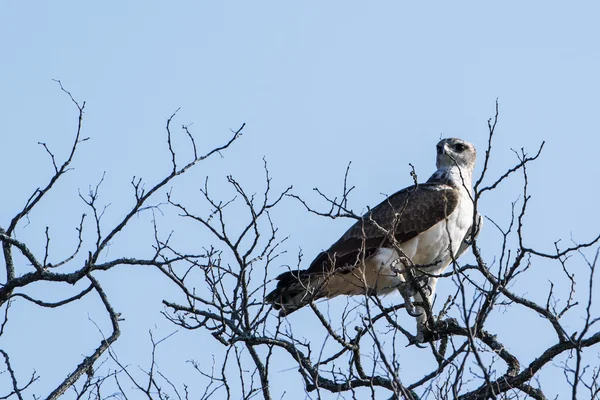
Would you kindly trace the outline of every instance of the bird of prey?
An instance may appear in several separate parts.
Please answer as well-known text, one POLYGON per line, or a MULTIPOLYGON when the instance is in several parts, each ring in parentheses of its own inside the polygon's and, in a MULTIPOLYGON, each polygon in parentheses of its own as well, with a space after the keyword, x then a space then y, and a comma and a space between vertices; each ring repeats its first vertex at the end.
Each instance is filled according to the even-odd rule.
POLYGON ((363 216, 336 242, 316 257, 307 270, 288 271, 278 276, 277 287, 264 299, 276 309, 280 309, 280 315, 287 315, 319 298, 330 298, 340 295, 384 295, 397 290, 404 297, 407 311, 416 311, 417 321, 417 341, 425 341, 427 316, 423 307, 412 308, 411 296, 419 303, 425 295, 431 303, 438 277, 450 263, 465 252, 474 236, 479 233, 481 216, 474 217, 472 190, 472 175, 476 159, 476 150, 472 144, 457 138, 446 138, 437 143, 437 170, 425 183, 413 185, 390 196, 363 216), (406 274, 409 266, 414 267, 414 274, 425 283, 421 291, 408 281, 406 274))

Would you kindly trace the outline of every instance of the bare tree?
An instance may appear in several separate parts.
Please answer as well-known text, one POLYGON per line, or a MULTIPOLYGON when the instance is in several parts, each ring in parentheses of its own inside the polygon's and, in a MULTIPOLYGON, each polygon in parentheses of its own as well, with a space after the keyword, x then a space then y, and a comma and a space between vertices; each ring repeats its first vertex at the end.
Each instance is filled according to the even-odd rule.
MULTIPOLYGON (((379 397, 384 396, 407 399, 428 398, 445 399, 530 398, 545 399, 544 388, 536 381, 541 369, 555 367, 564 372, 566 386, 571 388, 573 398, 580 396, 598 398, 598 369, 594 353, 586 350, 600 341, 600 330, 594 329, 599 319, 593 313, 594 275, 599 253, 597 246, 600 236, 588 242, 562 247, 557 242, 550 253, 527 247, 524 226, 529 199, 527 166, 542 156, 543 142, 532 156, 523 150, 515 152, 516 164, 498 177, 488 178, 498 117, 497 104, 496 114, 488 123, 489 138, 481 174, 475 183, 474 224, 480 201, 509 179, 519 176, 523 179, 521 199, 512 203, 512 219, 503 222, 489 221, 490 229, 497 229, 503 239, 500 254, 489 254, 474 241, 470 244, 477 263, 465 265, 454 262, 452 271, 441 275, 446 285, 453 281, 454 292, 438 311, 438 323, 430 325, 432 341, 420 351, 419 358, 430 360, 416 365, 403 361, 403 347, 415 341, 405 320, 404 304, 390 304, 366 293, 360 300, 348 299, 344 310, 332 317, 324 302, 310 304, 315 323, 327 333, 327 339, 314 342, 296 335, 294 316, 279 318, 263 303, 266 288, 280 270, 273 267, 281 243, 269 213, 286 195, 299 201, 307 211, 328 218, 362 218, 349 208, 349 195, 352 191, 346 170, 342 193, 336 197, 316 189, 326 205, 322 212, 288 190, 272 195, 266 164, 266 188, 260 197, 252 195, 230 176, 229 181, 246 207, 246 227, 236 232, 227 229, 229 202, 222 202, 213 197, 206 186, 202 191, 210 210, 193 211, 173 198, 168 201, 186 218, 194 220, 212 232, 217 242, 206 254, 207 263, 199 264, 188 262, 186 268, 160 267, 165 274, 178 284, 187 297, 187 303, 164 302, 171 312, 168 316, 172 322, 184 328, 206 330, 228 350, 223 361, 237 366, 244 390, 241 397, 248 398, 259 392, 266 398, 280 397, 270 391, 270 381, 277 378, 278 371, 272 371, 273 360, 285 357, 295 365, 308 397, 320 398, 327 392, 346 394, 350 398, 379 397), (498 313, 513 313, 522 309, 546 322, 544 329, 555 331, 556 342, 542 351, 533 361, 527 361, 507 348, 501 336, 492 331, 486 323, 498 313), (539 283, 549 262, 557 265, 564 273, 563 282, 551 283, 544 303, 511 289, 515 282, 532 274, 539 283), (419 380, 407 381, 400 372, 408 363, 413 368, 434 364, 419 380), (561 322, 569 314, 583 318, 578 327, 570 330, 561 322), (575 291, 574 271, 577 271, 582 293, 575 291), (206 296, 200 296, 200 285, 210 288, 206 296), (201 285, 195 273, 203 277, 201 285), (244 349, 249 357, 240 357, 244 349), (592 247, 591 256, 584 251, 592 247), (558 367, 552 362, 561 359, 558 367)), ((232 397, 227 383, 233 378, 222 370, 220 374, 210 376, 232 397)), ((523 343, 537 340, 537 332, 523 332, 523 343)), ((424 304, 428 313, 434 313, 431 304, 424 304)), ((415 280, 415 290, 422 290, 415 280)))
MULTIPOLYGON (((0 227, 0 240, 2 244, 5 275, 0 287, 0 305, 2 312, 2 321, 0 327, 0 337, 10 325, 11 305, 16 301, 24 300, 42 309, 62 307, 90 296, 95 296, 103 308, 112 328, 110 334, 103 338, 93 352, 84 356, 78 364, 73 366, 72 372, 47 395, 48 400, 58 398, 79 381, 83 380, 83 388, 78 397, 100 385, 107 378, 94 379, 95 366, 121 334, 119 326, 120 316, 113 308, 110 301, 102 287, 98 273, 122 266, 152 266, 161 267, 166 265, 160 254, 166 250, 162 247, 156 247, 152 258, 126 257, 113 259, 107 258, 107 247, 139 213, 155 206, 150 202, 176 178, 203 161, 228 148, 240 135, 244 126, 233 132, 223 144, 204 153, 197 146, 193 136, 188 129, 183 128, 193 150, 193 157, 183 163, 178 160, 172 145, 171 127, 175 113, 166 122, 166 143, 171 159, 172 169, 166 172, 162 180, 147 186, 141 178, 134 178, 131 183, 134 200, 117 224, 109 226, 103 223, 105 206, 98 204, 98 194, 104 178, 87 193, 78 195, 88 208, 89 212, 81 215, 79 224, 76 228, 77 246, 68 257, 61 259, 51 258, 51 229, 46 226, 45 233, 46 241, 43 249, 30 249, 26 242, 17 238, 20 226, 29 223, 32 211, 43 202, 56 185, 72 168, 72 162, 82 143, 88 140, 83 133, 85 102, 80 103, 57 81, 60 88, 68 97, 77 110, 77 123, 70 151, 65 161, 59 161, 46 143, 39 143, 46 150, 52 165, 53 173, 49 181, 35 189, 23 207, 10 221, 8 225, 0 227), (65 284, 84 286, 77 294, 54 302, 47 302, 23 292, 42 281, 56 286, 55 293, 62 293, 60 286, 65 284), (82 239, 86 230, 93 232, 94 240, 86 242, 82 239)), ((0 398, 24 398, 26 392, 39 377, 35 371, 27 381, 21 383, 11 365, 10 350, 0 349, 8 377, 7 384, 0 385, 0 398)), ((175 258, 165 263, 200 259, 203 255, 186 254, 175 258)))
MULTIPOLYGON (((572 398, 600 399, 600 369, 594 347, 600 340, 599 319, 593 298, 600 237, 566 246, 556 242, 551 253, 530 247, 524 230, 529 202, 528 166, 541 157, 544 143, 531 155, 524 150, 515 151, 515 165, 499 176, 489 177, 499 110, 488 122, 488 142, 481 175, 475 182, 474 223, 482 201, 507 181, 520 177, 523 183, 520 197, 510 204, 512 215, 509 221, 487 221, 486 229, 496 229, 501 239, 499 252, 481 247, 475 238, 470 245, 476 262, 464 265, 455 260, 452 270, 440 276, 450 295, 436 304, 419 304, 439 322, 430 324, 430 341, 425 345, 414 343, 413 321, 397 298, 382 299, 369 295, 335 300, 340 307, 330 307, 328 302, 309 303, 312 336, 307 336, 295 317, 281 318, 263 301, 292 243, 279 229, 286 223, 277 212, 287 201, 326 219, 363 218, 351 210, 349 166, 338 197, 317 189, 320 205, 314 206, 287 186, 277 192, 265 160, 263 188, 249 188, 232 176, 227 177, 230 193, 214 193, 208 178, 199 189, 201 200, 180 198, 168 190, 178 177, 208 158, 227 149, 240 136, 243 125, 218 147, 203 153, 187 126, 181 131, 194 155, 182 163, 171 138, 174 114, 166 121, 166 144, 172 168, 148 190, 139 178, 130 181, 135 200, 118 224, 108 227, 102 223, 103 208, 97 201, 102 181, 80 196, 89 209, 89 216, 82 215, 77 230, 78 244, 69 258, 52 260, 49 231, 44 249, 31 249, 15 232, 67 171, 80 144, 88 139, 81 133, 85 103, 79 103, 61 86, 78 111, 78 124, 69 157, 60 163, 45 143, 54 173, 49 182, 35 190, 20 212, 0 231, 6 275, 0 290, 2 317, 0 337, 10 324, 10 305, 15 301, 28 301, 40 308, 59 307, 95 295, 113 329, 46 397, 54 400, 69 390, 79 398, 126 398, 134 392, 148 398, 322 398, 330 394, 344 398, 450 399, 527 398, 544 399, 559 388, 570 391, 572 398), (172 338, 150 335, 151 361, 140 373, 122 362, 111 346, 120 336, 119 317, 102 287, 102 271, 129 266, 149 266, 159 270, 167 283, 179 290, 180 299, 165 298, 163 314, 171 323, 217 345, 212 359, 190 360, 189 366, 197 372, 198 381, 180 386, 171 378, 178 372, 158 369, 161 345, 172 338), (143 210, 174 209, 182 220, 195 224, 214 238, 189 253, 153 218, 153 257, 108 258, 105 250, 110 242, 118 240, 120 232, 143 210), (534 326, 553 334, 555 340, 530 360, 507 345, 496 320, 523 314, 540 322, 534 326), (47 302, 22 292, 36 282, 86 284, 79 293, 57 302, 47 302), (534 282, 548 282, 547 270, 553 266, 564 273, 558 281, 551 281, 543 299, 521 290, 519 283, 534 276, 534 282), (304 394, 281 393, 275 382, 289 367, 294 380, 304 388, 304 394), (561 371, 563 378, 550 388, 538 379, 549 369, 561 371), (82 231, 91 229, 96 236, 91 244, 82 239, 82 231)), ((37 372, 22 382, 12 366, 9 349, 1 348, 7 385, 0 385, 0 398, 24 398, 38 379, 37 372)), ((525 345, 538 342, 539 332, 522 328, 519 340, 525 345)), ((293 269, 302 267, 303 255, 299 253, 293 269)), ((422 290, 417 279, 410 280, 415 291, 422 290)), ((407 269, 415 269, 408 259, 402 261, 407 269)))

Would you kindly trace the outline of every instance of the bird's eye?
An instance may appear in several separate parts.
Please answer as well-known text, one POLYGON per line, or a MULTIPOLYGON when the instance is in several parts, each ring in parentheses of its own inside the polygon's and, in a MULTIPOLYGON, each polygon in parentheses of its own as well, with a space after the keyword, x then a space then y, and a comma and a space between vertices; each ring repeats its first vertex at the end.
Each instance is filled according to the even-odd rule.
POLYGON ((461 143, 456 143, 453 147, 455 151, 460 152, 464 151, 465 149, 465 145, 461 143))
POLYGON ((442 145, 438 145, 437 147, 436 145, 437 153, 438 155, 442 153, 443 147, 442 145))

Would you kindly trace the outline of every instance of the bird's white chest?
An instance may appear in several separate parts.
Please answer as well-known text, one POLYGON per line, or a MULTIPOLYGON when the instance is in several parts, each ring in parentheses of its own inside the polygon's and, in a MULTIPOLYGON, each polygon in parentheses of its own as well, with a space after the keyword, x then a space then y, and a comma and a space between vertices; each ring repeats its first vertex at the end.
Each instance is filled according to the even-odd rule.
POLYGON ((432 273, 439 273, 446 268, 456 254, 468 231, 473 222, 473 204, 468 192, 462 189, 459 203, 454 211, 445 220, 441 221, 426 231, 402 245, 403 249, 416 265, 431 265, 427 270, 432 273))
MULTIPOLYGON (((461 190, 460 200, 456 208, 445 220, 441 221, 412 239, 401 244, 402 249, 416 266, 426 266, 425 270, 432 274, 440 274, 449 264, 457 253, 460 246, 473 222, 473 204, 469 193, 465 190, 461 190)), ((381 248, 375 257, 380 273, 391 277, 391 262, 397 258, 396 252, 391 249, 381 248)))

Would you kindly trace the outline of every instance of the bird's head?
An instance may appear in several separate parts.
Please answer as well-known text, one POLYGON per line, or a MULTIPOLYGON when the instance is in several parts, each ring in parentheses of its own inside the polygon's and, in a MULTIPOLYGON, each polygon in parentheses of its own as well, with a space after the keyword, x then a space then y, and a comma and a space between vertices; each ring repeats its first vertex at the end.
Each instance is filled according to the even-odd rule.
POLYGON ((457 166, 462 170, 472 172, 476 159, 476 151, 474 145, 461 139, 455 138, 447 138, 442 140, 436 145, 437 153, 437 158, 436 165, 438 169, 449 168, 457 166))

